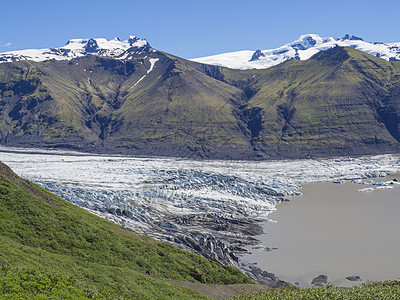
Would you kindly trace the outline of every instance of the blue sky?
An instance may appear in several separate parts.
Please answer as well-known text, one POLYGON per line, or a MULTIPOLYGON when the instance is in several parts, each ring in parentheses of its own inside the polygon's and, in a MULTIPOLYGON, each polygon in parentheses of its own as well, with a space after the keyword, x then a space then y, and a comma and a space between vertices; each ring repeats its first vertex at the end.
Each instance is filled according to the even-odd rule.
POLYGON ((399 21, 400 1, 344 1, 309 1, 305 0, 267 1, 206 0, 200 1, 182 0, 150 1, 89 0, 51 1, 44 0, 28 1, 14 0, 1 2, 0 33, 0 52, 22 49, 57 47, 63 46, 69 39, 76 38, 103 37, 110 39, 116 37, 125 40, 129 34, 147 39, 154 48, 186 58, 191 58, 241 50, 250 50, 275 48, 297 39, 301 34, 314 33, 324 37, 329 36, 339 37, 347 33, 362 37, 368 41, 400 42, 399 21))

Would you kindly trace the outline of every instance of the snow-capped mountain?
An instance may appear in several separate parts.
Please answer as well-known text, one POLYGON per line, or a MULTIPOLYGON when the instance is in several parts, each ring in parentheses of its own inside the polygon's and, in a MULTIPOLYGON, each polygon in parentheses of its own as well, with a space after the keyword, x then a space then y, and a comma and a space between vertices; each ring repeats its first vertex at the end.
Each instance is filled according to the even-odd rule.
MULTIPOLYGON (((400 43, 367 42, 358 37, 346 34, 344 37, 338 38, 329 37, 325 38, 319 36, 315 34, 309 34, 301 36, 295 41, 276 49, 264 50, 247 50, 191 59, 193 61, 208 64, 227 67, 235 69, 262 69, 277 65, 289 59, 305 60, 320 51, 329 49, 336 46, 351 47, 386 60, 400 60, 400 43)), ((54 59, 57 60, 67 60, 91 54, 119 59, 129 59, 134 53, 138 54, 144 51, 154 51, 146 40, 133 36, 129 36, 126 40, 122 41, 117 38, 110 40, 104 38, 86 39, 73 39, 68 41, 65 46, 59 48, 33 49, 22 50, 0 53, 0 63, 5 62, 12 62, 24 60, 43 61, 54 59)))
POLYGON ((386 60, 400 60, 400 43, 385 43, 377 42, 373 43, 364 41, 360 38, 355 36, 351 36, 347 34, 341 38, 336 38, 330 37, 324 38, 314 34, 301 35, 296 41, 295 41, 276 49, 266 50, 260 50, 254 51, 248 50, 228 53, 192 59, 194 61, 202 63, 238 69, 264 69, 281 63, 290 59, 305 60, 320 51, 329 49, 336 46, 351 47, 375 56, 380 57, 386 60))
POLYGON ((129 56, 128 49, 134 49, 137 51, 147 50, 151 48, 147 41, 143 39, 140 39, 134 36, 129 36, 127 40, 122 41, 117 38, 110 40, 104 38, 88 39, 73 39, 68 41, 65 46, 59 48, 37 49, 31 49, 6 52, 0 54, 0 62, 12 62, 24 60, 43 61, 54 59, 57 60, 67 60, 78 57, 84 56, 88 54, 117 58, 118 59, 125 59, 129 56))

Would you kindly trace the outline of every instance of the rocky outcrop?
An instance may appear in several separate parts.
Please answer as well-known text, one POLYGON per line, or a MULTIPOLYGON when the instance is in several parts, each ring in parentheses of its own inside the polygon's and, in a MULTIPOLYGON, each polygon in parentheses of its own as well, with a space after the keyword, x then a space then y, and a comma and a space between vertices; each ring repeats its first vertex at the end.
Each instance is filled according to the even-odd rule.
POLYGON ((99 47, 96 40, 94 39, 89 39, 87 43, 84 47, 84 50, 88 53, 94 53, 98 52, 99 48, 99 47))
POLYGON ((320 286, 324 285, 328 283, 328 276, 326 275, 318 275, 317 277, 313 278, 313 280, 311 282, 312 285, 316 286, 320 286))
POLYGON ((347 34, 340 40, 344 41, 347 40, 362 41, 363 41, 363 39, 359 37, 352 35, 347 34))
POLYGON ((346 277, 347 280, 352 281, 361 281, 363 280, 359 277, 361 276, 353 275, 355 276, 350 276, 346 277))
POLYGON ((250 61, 254 61, 259 59, 261 57, 265 57, 265 54, 262 53, 261 50, 256 50, 252 56, 252 59, 251 57, 250 61))

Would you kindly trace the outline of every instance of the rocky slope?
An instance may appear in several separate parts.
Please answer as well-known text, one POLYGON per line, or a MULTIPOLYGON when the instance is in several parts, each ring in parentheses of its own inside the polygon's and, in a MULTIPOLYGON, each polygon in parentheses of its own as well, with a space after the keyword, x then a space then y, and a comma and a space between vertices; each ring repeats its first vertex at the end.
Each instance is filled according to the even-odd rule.
POLYGON ((367 154, 387 152, 399 152, 400 101, 399 96, 400 63, 386 61, 351 48, 336 47, 316 54, 306 61, 291 60, 266 70, 234 70, 191 62, 153 49, 146 45, 142 47, 130 47, 118 58, 88 54, 67 60, 37 62, 27 61, 0 63, 0 142, 5 145, 67 148, 93 152, 130 154, 239 159, 282 158, 367 154))

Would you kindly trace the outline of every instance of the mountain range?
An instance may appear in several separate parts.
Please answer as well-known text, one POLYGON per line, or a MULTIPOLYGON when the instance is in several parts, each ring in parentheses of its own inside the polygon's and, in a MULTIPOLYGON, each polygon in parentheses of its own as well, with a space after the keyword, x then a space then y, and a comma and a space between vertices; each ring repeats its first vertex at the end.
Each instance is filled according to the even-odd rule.
POLYGON ((354 48, 377 57, 390 61, 396 61, 400 60, 400 43, 366 42, 362 38, 347 34, 341 38, 327 37, 324 38, 314 34, 301 35, 297 40, 275 49, 253 51, 249 50, 227 53, 193 59, 193 61, 236 69, 265 69, 279 64, 290 59, 303 60, 309 59, 313 55, 320 51, 323 51, 337 46, 354 48))
POLYGON ((133 48, 140 52, 142 50, 150 47, 147 41, 134 36, 129 36, 127 40, 121 41, 117 38, 110 40, 102 38, 92 39, 73 39, 68 41, 64 47, 43 49, 31 49, 1 53, 0 54, 0 63, 9 62, 13 62, 25 60, 35 61, 58 60, 69 60, 75 58, 84 56, 89 54, 108 57, 118 58, 122 59, 126 58, 123 54, 128 49, 133 48))
MULTIPOLYGON (((307 35, 301 47, 297 46, 298 59, 281 58, 282 63, 269 68, 240 70, 205 64, 180 58, 152 48, 146 41, 132 36, 125 41, 98 39, 71 40, 62 48, 21 51, 1 54, 0 73, 0 142, 5 145, 16 146, 68 148, 85 151, 107 153, 238 159, 296 158, 400 152, 400 62, 394 61, 398 55, 393 45, 390 54, 371 55, 351 47, 343 47, 316 40, 317 36, 307 35), (325 44, 325 51, 310 47, 325 44)), ((268 57, 262 50, 251 61, 261 63, 268 57)), ((349 36, 341 42, 362 44, 360 39, 349 36)), ((386 49, 392 44, 375 44, 386 49)), ((282 54, 287 56, 290 50, 282 54)))
MULTIPOLYGON (((342 37, 337 38, 333 37, 321 37, 316 34, 308 34, 300 36, 297 40, 275 49, 261 50, 246 50, 190 59, 197 62, 236 69, 265 69, 279 64, 290 59, 303 60, 309 59, 313 55, 320 51, 326 50, 336 46, 345 47, 350 47, 389 61, 396 61, 400 60, 400 43, 368 42, 359 37, 347 34, 342 37)), ((135 48, 138 53, 148 48, 151 48, 150 44, 144 39, 131 35, 127 39, 122 41, 118 38, 108 40, 103 38, 75 39, 70 40, 63 46, 58 48, 36 49, 30 49, 0 53, 0 63, 5 62, 14 62, 24 60, 38 61, 57 60, 68 60, 90 54, 106 57, 110 57, 123 60, 127 58, 126 51, 131 48, 135 48)))

